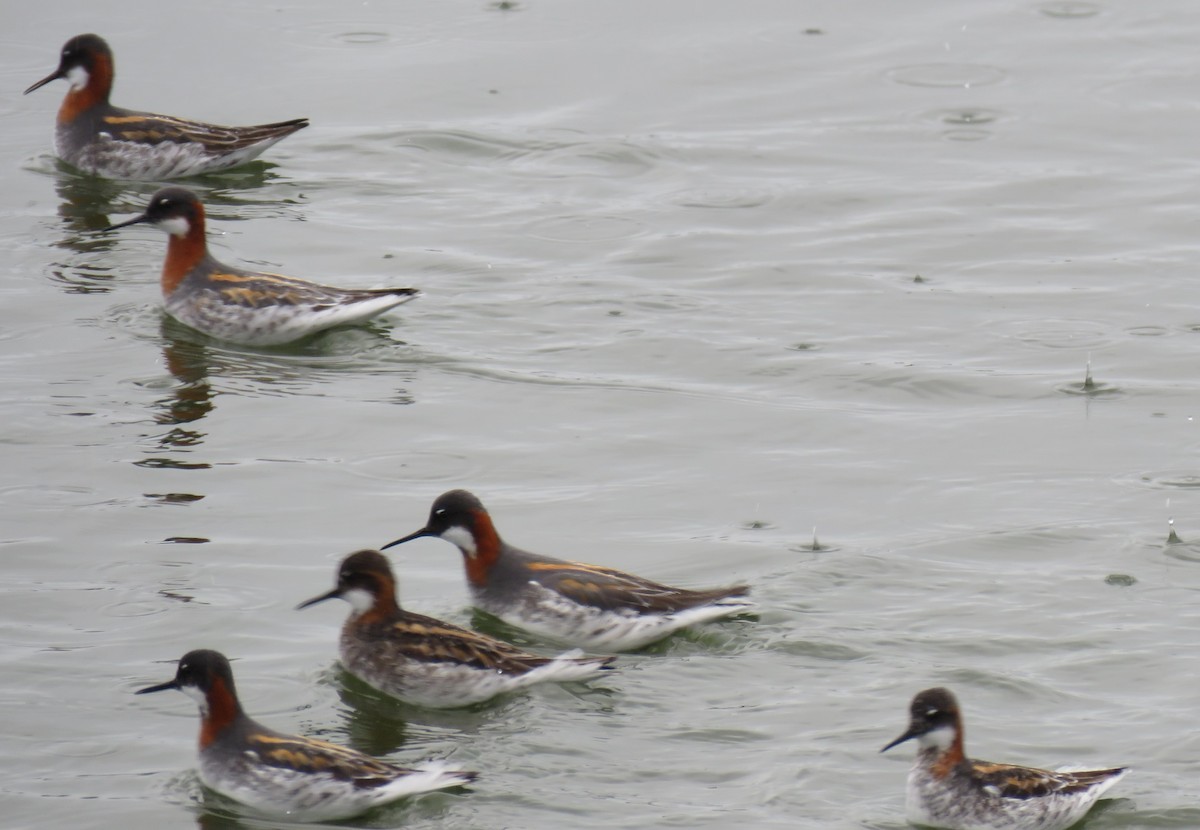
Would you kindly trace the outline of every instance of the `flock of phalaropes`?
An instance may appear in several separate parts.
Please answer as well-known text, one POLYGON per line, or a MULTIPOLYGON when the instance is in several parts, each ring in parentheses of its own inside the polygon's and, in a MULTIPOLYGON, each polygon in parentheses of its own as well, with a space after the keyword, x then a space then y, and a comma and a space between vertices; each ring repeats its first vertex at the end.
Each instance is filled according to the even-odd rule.
MULTIPOLYGON (((703 591, 674 588, 616 570, 534 554, 505 543, 480 500, 466 490, 452 490, 436 499, 424 527, 385 546, 349 554, 340 564, 334 589, 300 604, 300 608, 338 597, 352 607, 340 636, 339 652, 345 670, 390 696, 421 707, 464 707, 541 682, 584 681, 612 670, 616 657, 604 653, 639 649, 687 626, 737 615, 754 607, 745 584, 703 591), (422 537, 441 537, 461 550, 473 604, 509 624, 573 650, 554 657, 539 656, 492 637, 403 609, 397 600, 395 576, 381 550, 422 537)), ((479 775, 436 760, 407 769, 322 740, 276 732, 247 716, 238 699, 229 661, 217 651, 198 649, 181 657, 173 680, 138 690, 138 694, 177 689, 196 699, 201 713, 199 778, 210 788, 261 812, 312 822, 347 817, 408 795, 470 784, 479 775)), ((207 251, 204 207, 194 192, 172 185, 155 193, 144 213, 107 230, 148 222, 169 235, 161 282, 166 313, 213 338, 249 346, 281 345, 329 328, 364 321, 416 297, 416 288, 346 289, 221 264, 207 251)), ((115 72, 112 51, 100 36, 84 33, 65 43, 57 69, 25 92, 62 78, 71 84, 56 119, 55 148, 62 160, 86 173, 106 178, 158 181, 209 173, 243 164, 309 123, 303 118, 251 127, 225 127, 119 108, 109 102, 115 72)), ((930 688, 912 698, 909 728, 883 750, 914 738, 920 747, 907 781, 907 813, 913 823, 952 830, 1062 830, 1078 822, 1128 768, 1056 771, 972 760, 965 756, 962 718, 955 696, 945 688, 930 688)))

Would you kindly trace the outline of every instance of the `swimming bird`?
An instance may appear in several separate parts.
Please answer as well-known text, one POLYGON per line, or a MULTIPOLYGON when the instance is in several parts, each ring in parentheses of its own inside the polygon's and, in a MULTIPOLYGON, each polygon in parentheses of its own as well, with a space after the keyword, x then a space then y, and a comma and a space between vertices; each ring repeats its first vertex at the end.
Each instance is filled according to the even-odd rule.
POLYGON ((365 321, 414 298, 420 292, 415 288, 343 289, 276 274, 251 271, 220 263, 207 250, 204 207, 194 192, 174 185, 155 192, 144 214, 106 228, 105 232, 145 222, 168 234, 168 248, 160 280, 166 312, 176 319, 213 338, 247 346, 265 346, 285 344, 326 329, 365 321))
POLYGON ((915 737, 920 747, 907 781, 907 815, 911 823, 949 830, 1064 830, 1079 821, 1105 792, 1130 771, 1126 768, 1077 771, 1054 771, 968 759, 964 753, 962 718, 956 698, 947 688, 931 688, 918 693, 911 702, 909 729, 883 748, 882 752, 915 737))
POLYGON ((501 539, 480 499, 465 490, 452 490, 436 498, 425 527, 382 547, 386 549, 422 537, 437 537, 453 543, 462 552, 469 589, 476 606, 510 624, 551 639, 590 650, 623 651, 640 648, 689 625, 733 615, 753 607, 745 585, 705 590, 674 588, 610 568, 571 562, 520 550, 501 539))
POLYGON ((329 742, 277 732, 256 722, 244 713, 237 696, 229 661, 216 650, 193 650, 181 657, 173 680, 138 690, 137 695, 172 689, 183 691, 198 702, 201 715, 199 747, 201 781, 211 789, 263 813, 304 821, 324 821, 356 815, 368 809, 413 794, 464 785, 478 777, 474 772, 456 771, 437 761, 418 768, 403 768, 329 742))
POLYGON ((615 657, 584 657, 569 653, 554 658, 535 656, 514 646, 479 633, 402 609, 396 599, 395 579, 386 557, 378 551, 364 550, 346 556, 339 567, 336 588, 300 604, 301 609, 332 598, 345 599, 353 607, 340 636, 340 656, 345 669, 368 684, 399 699, 419 706, 438 708, 465 706, 541 682, 580 680, 595 677, 610 666, 615 657))
POLYGON ((89 174, 112 179, 163 180, 214 172, 249 162, 278 141, 309 125, 305 118, 247 127, 226 127, 115 107, 109 101, 115 73, 113 54, 106 40, 95 34, 81 34, 68 40, 62 50, 58 69, 26 89, 25 95, 55 80, 66 79, 71 85, 57 115, 55 138, 56 153, 61 159, 89 174))

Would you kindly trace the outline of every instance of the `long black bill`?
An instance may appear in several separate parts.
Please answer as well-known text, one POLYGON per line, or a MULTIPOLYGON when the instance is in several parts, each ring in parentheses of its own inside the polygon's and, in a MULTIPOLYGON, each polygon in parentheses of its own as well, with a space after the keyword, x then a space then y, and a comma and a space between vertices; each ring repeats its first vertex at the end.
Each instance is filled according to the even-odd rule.
POLYGON ((340 598, 341 592, 336 588, 331 591, 304 601, 297 605, 295 610, 301 610, 308 607, 330 599, 340 598))
POLYGON ((908 730, 897 738, 883 747, 880 751, 882 753, 898 745, 916 737, 920 734, 915 728, 910 726, 908 730))
POLYGON ((46 77, 30 86, 23 94, 28 94, 55 80, 65 78, 66 74, 61 67, 46 77))
POLYGON ((397 540, 384 545, 380 549, 381 551, 401 544, 419 538, 436 535, 427 528, 422 529, 397 540))
POLYGON ((118 223, 105 228, 100 232, 108 232, 133 225, 150 221, 146 214, 142 214, 124 222, 118 223))
POLYGON ((177 690, 181 688, 176 680, 172 680, 160 684, 140 689, 135 692, 135 694, 144 694, 158 692, 166 690, 177 690))

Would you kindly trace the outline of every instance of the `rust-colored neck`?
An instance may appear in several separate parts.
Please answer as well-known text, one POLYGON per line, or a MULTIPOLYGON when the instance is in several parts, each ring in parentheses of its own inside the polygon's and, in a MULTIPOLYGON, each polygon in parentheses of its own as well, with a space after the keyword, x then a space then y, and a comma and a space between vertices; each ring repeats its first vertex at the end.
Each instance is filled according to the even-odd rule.
POLYGON ((381 574, 374 574, 377 589, 374 595, 374 604, 370 609, 359 616, 356 622, 361 625, 369 625, 388 622, 396 617, 401 612, 396 598, 396 588, 394 579, 387 575, 381 574))
POLYGON ((487 585, 489 572, 500 556, 502 543, 487 513, 483 511, 477 511, 473 516, 474 520, 472 530, 476 550, 474 556, 464 554, 464 561, 468 580, 472 585, 482 588, 487 585))
POLYGON ((58 123, 63 124, 71 123, 82 113, 97 105, 108 103, 114 77, 114 68, 112 59, 110 55, 96 54, 94 58, 94 65, 89 71, 88 84, 81 89, 71 88, 64 99, 57 117, 58 123))
POLYGON ((202 721, 199 742, 201 750, 212 744, 227 729, 232 726, 241 713, 241 708, 236 696, 221 677, 215 677, 207 693, 207 711, 204 715, 202 721))
POLYGON ((169 235, 167 253, 161 276, 161 288, 164 296, 170 296, 184 279, 207 256, 206 236, 203 207, 197 204, 195 216, 190 218, 188 232, 183 236, 169 235))
POLYGON ((930 770, 934 777, 940 780, 945 778, 951 774, 959 764, 965 761, 964 744, 961 726, 955 730, 955 736, 952 744, 938 755, 931 766, 930 770))

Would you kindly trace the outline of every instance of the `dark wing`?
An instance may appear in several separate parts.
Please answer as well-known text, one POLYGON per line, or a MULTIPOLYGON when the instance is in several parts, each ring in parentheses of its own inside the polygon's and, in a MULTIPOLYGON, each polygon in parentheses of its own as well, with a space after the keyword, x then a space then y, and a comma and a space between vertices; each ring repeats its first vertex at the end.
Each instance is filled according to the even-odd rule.
POLYGON ((400 617, 359 629, 367 636, 377 636, 386 643, 385 648, 391 655, 427 662, 459 664, 505 674, 522 675, 553 660, 531 654, 503 641, 429 617, 402 611, 400 617))
POLYGON ((1044 796, 1054 793, 1070 794, 1086 791, 1107 780, 1124 772, 1123 768, 1069 772, 1057 772, 1027 767, 978 761, 971 761, 971 777, 987 792, 1004 797, 1019 799, 1044 796))
POLYGON ((526 563, 538 582, 578 603, 606 610, 626 609, 639 612, 669 613, 709 604, 723 599, 747 596, 750 587, 741 585, 709 590, 690 590, 670 587, 634 575, 603 567, 569 562, 534 561, 526 563))
POLYGON ((381 786, 414 771, 380 761, 357 751, 331 743, 306 737, 285 735, 265 730, 248 736, 248 748, 257 754, 261 761, 269 766, 312 774, 328 774, 340 780, 350 781, 359 788, 372 788, 381 786))
POLYGON ((100 118, 99 128, 117 140, 151 144, 168 143, 200 143, 214 153, 230 152, 268 141, 278 140, 307 126, 309 122, 304 118, 261 125, 241 127, 227 127, 190 121, 169 116, 115 109, 100 118))
POLYGON ((224 303, 250 308, 290 306, 316 311, 342 304, 387 295, 402 297, 413 296, 419 293, 417 289, 409 288, 385 289, 342 289, 282 275, 247 271, 221 265, 218 270, 206 274, 206 289, 220 294, 224 303))

